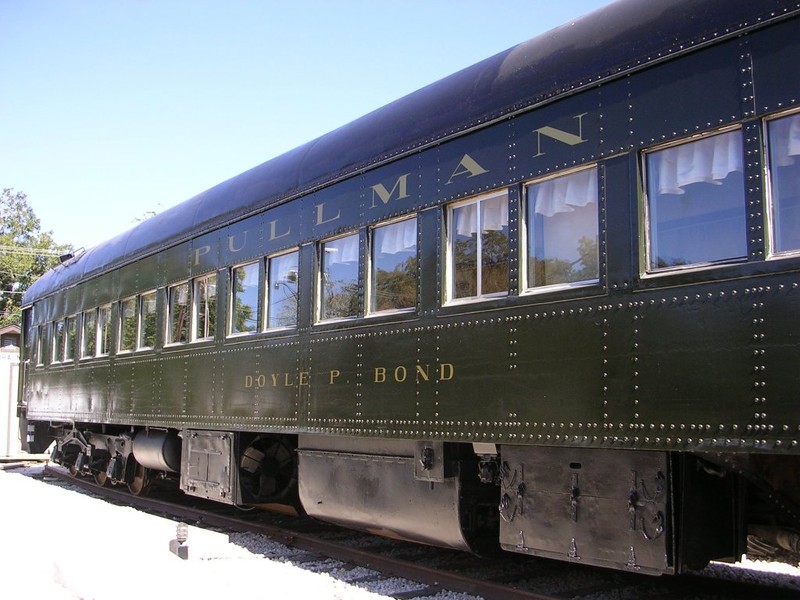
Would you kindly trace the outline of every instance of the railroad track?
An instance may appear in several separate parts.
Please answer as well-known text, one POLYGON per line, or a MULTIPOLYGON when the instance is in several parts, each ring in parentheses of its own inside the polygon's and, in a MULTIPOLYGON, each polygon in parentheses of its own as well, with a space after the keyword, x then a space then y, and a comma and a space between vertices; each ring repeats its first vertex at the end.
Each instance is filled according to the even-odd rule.
POLYGON ((121 488, 99 487, 89 479, 72 477, 66 470, 49 466, 44 471, 45 476, 90 492, 107 500, 173 519, 228 532, 233 542, 257 553, 265 553, 257 537, 264 536, 293 550, 286 559, 301 568, 338 574, 338 578, 368 589, 392 579, 399 579, 391 596, 400 600, 431 597, 445 590, 493 600, 566 600, 646 597, 667 600, 689 598, 696 600, 727 598, 773 598, 777 600, 800 597, 800 588, 791 588, 794 578, 768 585, 758 585, 729 579, 724 568, 714 576, 714 572, 676 577, 650 577, 516 555, 482 557, 387 539, 340 528, 303 517, 294 517, 260 511, 243 512, 228 506, 187 497, 177 492, 156 489, 150 497, 134 496, 121 488))

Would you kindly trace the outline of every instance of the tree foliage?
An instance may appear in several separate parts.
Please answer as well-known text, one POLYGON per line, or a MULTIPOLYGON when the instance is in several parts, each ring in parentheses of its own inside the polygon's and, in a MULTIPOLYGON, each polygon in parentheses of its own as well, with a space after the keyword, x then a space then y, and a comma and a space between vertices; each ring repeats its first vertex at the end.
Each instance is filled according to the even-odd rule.
POLYGON ((55 244, 50 232, 42 232, 39 220, 28 203, 26 194, 6 187, 0 196, 0 327, 21 322, 21 301, 23 292, 45 272, 58 262, 58 255, 68 251, 69 247, 55 244))

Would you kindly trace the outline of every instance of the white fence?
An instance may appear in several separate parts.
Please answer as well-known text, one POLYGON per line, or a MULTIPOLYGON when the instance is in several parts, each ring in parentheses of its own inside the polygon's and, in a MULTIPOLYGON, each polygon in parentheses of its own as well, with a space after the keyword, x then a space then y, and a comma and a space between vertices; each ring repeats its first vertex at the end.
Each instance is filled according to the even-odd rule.
POLYGON ((17 400, 19 369, 19 349, 15 347, 2 347, 0 351, 0 457, 17 456, 21 451, 21 445, 19 419, 17 415, 17 400))

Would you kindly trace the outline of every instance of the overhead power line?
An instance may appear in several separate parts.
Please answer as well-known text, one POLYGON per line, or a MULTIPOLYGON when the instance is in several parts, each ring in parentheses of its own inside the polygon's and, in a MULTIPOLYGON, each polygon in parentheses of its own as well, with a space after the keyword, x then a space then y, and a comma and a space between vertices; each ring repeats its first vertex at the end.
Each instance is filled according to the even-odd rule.
POLYGON ((15 254, 38 256, 42 255, 45 256, 60 256, 63 252, 52 250, 37 249, 33 248, 18 246, 8 246, 0 245, 0 253, 15 254))

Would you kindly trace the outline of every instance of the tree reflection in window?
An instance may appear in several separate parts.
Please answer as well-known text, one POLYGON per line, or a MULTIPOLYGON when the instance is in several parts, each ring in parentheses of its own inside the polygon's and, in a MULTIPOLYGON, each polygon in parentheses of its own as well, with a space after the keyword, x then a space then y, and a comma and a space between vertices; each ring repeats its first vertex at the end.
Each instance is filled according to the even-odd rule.
POLYGON ((449 248, 451 260, 450 293, 451 299, 460 299, 508 293, 509 257, 508 198, 506 190, 452 208, 450 212, 450 239, 449 248))
POLYGON ((417 299, 417 218, 413 218, 377 227, 372 232, 372 251, 370 293, 370 312, 407 309, 415 307, 417 299))
POLYGON ((97 335, 97 313, 96 309, 83 312, 83 324, 81 340, 81 358, 93 357, 96 353, 97 335))
POLYGON ((319 286, 320 302, 319 317, 322 320, 357 317, 359 309, 358 287, 359 255, 359 234, 355 233, 348 236, 325 242, 321 244, 321 278, 319 286))
POLYGON ((216 280, 216 275, 212 274, 195 280, 196 313, 195 318, 195 326, 194 339, 209 339, 214 337, 216 329, 216 293, 217 289, 216 280))
POLYGON ((267 328, 293 327, 297 326, 298 300, 298 251, 272 257, 268 261, 269 282, 268 293, 267 328))
POLYGON ((591 168, 527 185, 527 240, 528 256, 527 287, 532 288, 562 284, 597 281, 599 277, 598 260, 598 201, 597 168, 591 168))
POLYGON ((137 330, 137 298, 133 297, 120 301, 120 319, 119 352, 131 352, 136 348, 137 330))
POLYGON ((189 341, 190 307, 190 287, 188 282, 169 288, 169 318, 168 343, 185 343, 189 341))
POLYGON ((258 293, 260 270, 260 263, 255 262, 237 267, 232 270, 231 302, 232 310, 230 328, 230 334, 254 333, 258 330, 258 293))
POLYGON ((137 347, 141 349, 154 348, 156 340, 157 312, 156 291, 152 292, 145 293, 140 297, 139 324, 139 337, 137 347))

